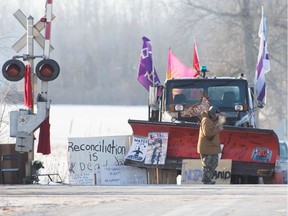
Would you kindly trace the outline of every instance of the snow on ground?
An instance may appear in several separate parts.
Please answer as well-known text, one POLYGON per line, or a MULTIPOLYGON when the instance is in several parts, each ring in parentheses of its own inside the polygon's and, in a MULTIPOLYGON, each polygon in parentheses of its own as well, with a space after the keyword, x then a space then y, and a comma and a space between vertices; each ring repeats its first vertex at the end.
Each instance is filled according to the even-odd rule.
POLYGON ((128 119, 140 119, 144 120, 148 118, 147 114, 148 112, 146 106, 87 106, 62 105, 52 105, 50 111, 50 130, 51 154, 47 155, 43 155, 39 153, 36 153, 38 141, 38 131, 35 132, 35 150, 34 159, 43 161, 45 169, 41 169, 41 173, 59 173, 62 178, 67 181, 68 168, 67 159, 67 155, 68 137, 84 137, 107 136, 130 135, 132 134, 132 129, 128 123, 128 119))

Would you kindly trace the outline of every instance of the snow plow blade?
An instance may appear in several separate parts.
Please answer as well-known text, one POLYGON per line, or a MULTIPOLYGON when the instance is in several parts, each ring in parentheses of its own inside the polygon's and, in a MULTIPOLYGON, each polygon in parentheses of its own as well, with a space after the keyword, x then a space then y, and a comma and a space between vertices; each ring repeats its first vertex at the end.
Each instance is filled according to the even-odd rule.
MULTIPOLYGON (((232 174, 242 175, 263 176, 271 176, 274 171, 276 158, 279 153, 278 137, 273 130, 225 126, 223 131, 220 134, 220 141, 224 146, 222 152, 222 159, 232 159, 232 174)), ((199 129, 199 125, 195 123, 185 122, 176 123, 170 122, 153 122, 137 120, 128 120, 128 122, 132 128, 134 136, 143 136, 147 137, 149 132, 169 132, 168 139, 167 159, 171 158, 192 159, 198 159, 200 155, 196 153, 199 129)))

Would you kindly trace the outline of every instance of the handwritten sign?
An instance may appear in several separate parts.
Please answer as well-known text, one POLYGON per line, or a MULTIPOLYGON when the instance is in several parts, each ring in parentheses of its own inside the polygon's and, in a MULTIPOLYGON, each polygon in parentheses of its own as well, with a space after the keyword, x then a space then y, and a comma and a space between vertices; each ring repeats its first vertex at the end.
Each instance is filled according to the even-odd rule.
MULTIPOLYGON (((181 183, 184 184, 202 184, 202 178, 203 174, 201 160, 197 159, 184 159, 182 162, 182 179, 181 183)), ((218 165, 214 174, 213 178, 216 182, 216 184, 230 184, 231 176, 231 174, 232 160, 224 159, 226 160, 219 160, 218 165)))
POLYGON ((101 178, 101 185, 132 185, 147 184, 147 179, 146 170, 135 167, 125 166, 105 166, 107 167, 102 167, 100 168, 101 178))
POLYGON ((90 172, 91 173, 78 173, 74 174, 70 173, 69 176, 69 183, 72 185, 79 185, 77 184, 81 183, 81 185, 94 185, 95 183, 94 173, 90 172))
MULTIPOLYGON (((78 185, 87 184, 87 177, 85 182, 82 177, 86 175, 88 177, 90 172, 94 177, 97 170, 104 166, 119 166, 124 164, 125 155, 127 154, 127 151, 131 137, 132 136, 108 136, 106 137, 90 137, 72 138, 68 138, 68 160, 70 181, 77 185, 77 178, 78 180, 78 185)), ((95 176, 90 182, 91 184, 95 184, 95 176)))

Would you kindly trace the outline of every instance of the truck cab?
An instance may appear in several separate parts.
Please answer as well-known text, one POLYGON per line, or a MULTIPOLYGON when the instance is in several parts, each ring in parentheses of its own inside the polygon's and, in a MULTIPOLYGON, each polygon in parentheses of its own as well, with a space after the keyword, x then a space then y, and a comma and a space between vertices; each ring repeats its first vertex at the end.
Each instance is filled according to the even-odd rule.
POLYGON ((201 118, 201 113, 196 111, 189 114, 188 108, 196 110, 200 106, 205 106, 205 104, 201 104, 204 97, 207 102, 206 106, 209 105, 217 106, 226 119, 224 125, 247 127, 255 127, 255 124, 253 114, 253 106, 251 94, 251 90, 249 89, 247 80, 234 78, 196 78, 190 79, 171 79, 166 81, 163 93, 162 102, 163 112, 162 121, 165 122, 177 121, 198 122, 201 118))

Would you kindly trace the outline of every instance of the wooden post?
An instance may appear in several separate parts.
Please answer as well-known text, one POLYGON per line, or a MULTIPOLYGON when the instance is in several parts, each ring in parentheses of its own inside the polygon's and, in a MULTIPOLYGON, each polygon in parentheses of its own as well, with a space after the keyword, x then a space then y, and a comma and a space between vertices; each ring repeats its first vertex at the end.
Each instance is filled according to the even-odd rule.
POLYGON ((156 181, 158 185, 159 183, 159 170, 160 169, 156 168, 156 181))

